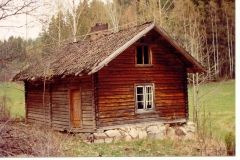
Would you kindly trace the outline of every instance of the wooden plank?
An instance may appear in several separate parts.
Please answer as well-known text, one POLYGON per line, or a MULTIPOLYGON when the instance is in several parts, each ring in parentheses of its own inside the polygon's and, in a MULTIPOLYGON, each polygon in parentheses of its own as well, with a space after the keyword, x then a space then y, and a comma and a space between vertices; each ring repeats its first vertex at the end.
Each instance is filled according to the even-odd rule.
POLYGON ((53 122, 52 127, 53 129, 57 128, 63 130, 61 131, 66 130, 70 129, 69 128, 69 125, 64 124, 66 125, 54 124, 53 122))
POLYGON ((63 115, 57 114, 53 114, 52 117, 52 119, 65 119, 69 120, 69 114, 63 115))
POLYGON ((89 126, 93 127, 93 121, 83 121, 83 126, 86 127, 84 126, 89 126))
POLYGON ((29 124, 30 123, 34 123, 46 125, 49 125, 49 119, 45 119, 34 117, 28 117, 29 124))
POLYGON ((92 111, 82 111, 83 116, 85 114, 92 114, 92 111))
MULTIPOLYGON (((28 117, 30 113, 31 116, 31 114, 38 115, 43 115, 44 113, 44 112, 30 111, 28 111, 28 117)), ((47 116, 51 115, 50 114, 50 111, 46 111, 45 114, 47 116)))
POLYGON ((80 132, 85 133, 92 133, 97 131, 92 128, 87 129, 85 128, 71 128, 73 129, 67 131, 72 132, 77 132, 82 133, 80 132))
POLYGON ((94 116, 91 114, 84 114, 83 113, 82 118, 89 118, 94 116))
POLYGON ((28 117, 31 118, 29 117, 40 118, 49 120, 49 114, 44 115, 46 116, 40 114, 28 113, 28 117))
POLYGON ((52 125, 57 124, 65 126, 68 126, 69 125, 69 121, 61 121, 53 119, 52 121, 52 125))
POLYGON ((84 121, 93 121, 94 118, 92 117, 85 117, 81 119, 84 121))

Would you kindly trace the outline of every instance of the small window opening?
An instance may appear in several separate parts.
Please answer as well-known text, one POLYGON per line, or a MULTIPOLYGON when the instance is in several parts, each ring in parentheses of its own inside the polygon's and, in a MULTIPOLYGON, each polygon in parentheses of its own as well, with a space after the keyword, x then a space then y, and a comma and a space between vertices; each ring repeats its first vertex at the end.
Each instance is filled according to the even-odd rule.
POLYGON ((137 46, 137 64, 150 64, 150 58, 149 47, 147 46, 137 46))

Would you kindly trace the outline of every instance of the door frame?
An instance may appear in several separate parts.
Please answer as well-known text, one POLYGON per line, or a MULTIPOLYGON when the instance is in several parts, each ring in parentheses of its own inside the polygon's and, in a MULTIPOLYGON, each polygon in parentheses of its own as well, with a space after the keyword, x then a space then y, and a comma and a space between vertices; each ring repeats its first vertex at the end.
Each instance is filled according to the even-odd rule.
POLYGON ((71 116, 72 116, 71 105, 71 92, 74 90, 79 90, 80 94, 80 118, 81 124, 80 122, 80 127, 76 127, 78 128, 82 128, 82 121, 83 123, 82 116, 82 101, 81 90, 81 86, 77 86, 79 87, 69 87, 68 90, 68 94, 69 108, 69 127, 71 128, 75 127, 72 125, 71 116))

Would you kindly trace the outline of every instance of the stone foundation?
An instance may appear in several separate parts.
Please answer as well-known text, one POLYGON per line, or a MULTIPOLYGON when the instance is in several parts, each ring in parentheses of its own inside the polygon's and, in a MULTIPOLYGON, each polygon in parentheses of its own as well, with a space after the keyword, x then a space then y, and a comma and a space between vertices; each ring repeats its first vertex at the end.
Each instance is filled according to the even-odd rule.
POLYGON ((109 143, 121 141, 130 141, 142 139, 161 139, 159 140, 166 139, 173 139, 177 138, 185 140, 194 140, 195 138, 194 134, 195 132, 195 124, 192 122, 187 122, 186 124, 180 125, 176 125, 170 126, 169 124, 157 123, 128 125, 104 130, 100 130, 96 133, 80 133, 76 135, 83 140, 88 142, 99 143, 109 143))

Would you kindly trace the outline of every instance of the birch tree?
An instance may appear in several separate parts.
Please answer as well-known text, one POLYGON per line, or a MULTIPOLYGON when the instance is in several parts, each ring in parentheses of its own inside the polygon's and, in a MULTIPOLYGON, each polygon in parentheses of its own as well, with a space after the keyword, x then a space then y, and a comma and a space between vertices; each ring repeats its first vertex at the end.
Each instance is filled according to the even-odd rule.
POLYGON ((223 5, 223 9, 225 16, 226 25, 227 39, 227 45, 228 51, 227 49, 228 57, 228 62, 229 66, 228 67, 229 69, 229 73, 228 74, 230 78, 234 78, 234 50, 233 45, 235 36, 234 38, 234 17, 231 15, 234 15, 234 5, 231 3, 229 3, 224 1, 222 7, 223 5))
POLYGON ((119 31, 119 23, 120 23, 119 21, 120 17, 121 13, 120 15, 121 10, 117 2, 115 1, 113 1, 113 3, 109 1, 107 1, 106 8, 110 17, 112 26, 113 26, 113 31, 115 32, 119 31))
POLYGON ((84 2, 76 0, 66 0, 64 4, 65 8, 64 7, 65 12, 67 12, 71 15, 69 16, 68 17, 68 22, 70 22, 69 24, 71 28, 72 37, 72 41, 75 42, 77 41, 77 37, 79 29, 80 25, 81 27, 80 21, 80 17, 83 11, 87 7, 87 3, 85 0, 84 2))

